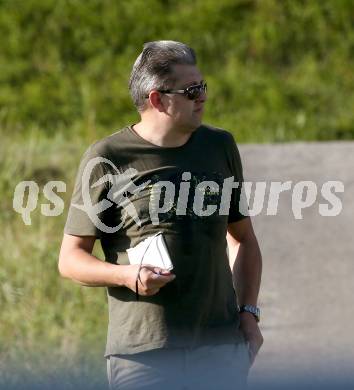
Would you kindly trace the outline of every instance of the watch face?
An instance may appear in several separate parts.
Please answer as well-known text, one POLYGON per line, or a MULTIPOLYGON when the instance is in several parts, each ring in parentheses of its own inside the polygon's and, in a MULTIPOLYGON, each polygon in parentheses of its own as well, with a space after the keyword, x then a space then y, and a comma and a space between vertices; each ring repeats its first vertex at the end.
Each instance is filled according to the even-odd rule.
POLYGON ((258 307, 251 305, 244 305, 240 307, 240 312, 242 312, 246 311, 252 314, 256 317, 257 321, 259 321, 260 317, 260 309, 258 307))

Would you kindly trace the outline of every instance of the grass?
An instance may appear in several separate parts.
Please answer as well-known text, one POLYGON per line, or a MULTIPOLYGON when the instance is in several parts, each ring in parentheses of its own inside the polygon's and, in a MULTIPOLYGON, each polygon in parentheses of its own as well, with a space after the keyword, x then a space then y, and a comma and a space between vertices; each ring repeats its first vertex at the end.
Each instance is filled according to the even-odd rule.
POLYGON ((28 127, 37 126, 46 134, 62 131, 70 138, 70 132, 82 131, 83 136, 99 131, 103 136, 107 129, 119 128, 135 118, 127 88, 131 68, 145 41, 169 39, 185 42, 196 50, 199 66, 208 85, 208 104, 206 108, 206 121, 233 131, 240 142, 285 142, 297 140, 343 140, 354 139, 353 120, 354 91, 353 62, 354 30, 352 20, 353 4, 351 0, 332 1, 272 0, 216 0, 174 1, 150 0, 148 8, 144 0, 132 0, 128 2, 87 0, 84 5, 77 1, 31 0, 19 6, 17 1, 0 1, 0 126, 11 130, 11 134, 28 132, 28 127))
MULTIPOLYGON (((34 383, 52 381, 62 378, 64 372, 68 377, 66 386, 77 383, 78 379, 93 377, 90 381, 92 388, 105 382, 105 367, 103 357, 107 323, 107 309, 105 289, 82 287, 60 277, 57 268, 58 253, 77 164, 85 145, 77 139, 65 139, 60 133, 52 138, 46 137, 40 132, 33 131, 31 135, 24 138, 2 134, 2 140, 0 148, 0 165, 1 169, 0 184, 2 202, 0 208, 2 232, 0 239, 0 321, 1 325, 0 340, 0 387, 11 384, 15 385, 32 379, 34 383), (50 180, 60 180, 68 184, 66 194, 59 194, 64 198, 66 207, 63 214, 57 217, 46 217, 41 214, 40 204, 49 202, 40 194, 37 207, 31 214, 32 225, 28 226, 24 224, 22 217, 12 209, 12 200, 15 186, 22 180, 32 180, 37 182, 41 192, 45 183, 50 180)), ((99 247, 95 247, 95 254, 102 257, 99 247)))

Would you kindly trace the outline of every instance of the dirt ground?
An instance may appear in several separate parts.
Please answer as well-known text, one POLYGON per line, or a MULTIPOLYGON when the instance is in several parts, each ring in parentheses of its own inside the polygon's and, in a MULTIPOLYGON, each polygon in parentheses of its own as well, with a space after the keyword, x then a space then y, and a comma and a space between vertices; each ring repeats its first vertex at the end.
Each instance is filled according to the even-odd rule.
MULTIPOLYGON (((296 378, 308 378, 317 383, 324 382, 329 378, 353 377, 354 359, 354 334, 353 330, 354 310, 354 175, 354 142, 330 142, 326 143, 304 143, 269 145, 240 145, 245 181, 266 181, 269 194, 270 181, 292 181, 291 190, 281 193, 277 215, 267 215, 268 196, 261 213, 253 217, 253 222, 263 255, 263 275, 259 302, 262 312, 261 328, 265 342, 250 373, 250 384, 261 381, 266 377, 271 380, 290 375, 296 378), (312 205, 302 210, 302 219, 296 219, 293 212, 296 202, 294 187, 299 181, 312 181, 317 189, 316 200, 312 205), (341 181, 344 185, 344 192, 335 194, 338 203, 343 206, 338 216, 321 216, 319 204, 332 205, 322 187, 327 181, 341 181)), ((310 195, 305 192, 302 199, 310 195)))

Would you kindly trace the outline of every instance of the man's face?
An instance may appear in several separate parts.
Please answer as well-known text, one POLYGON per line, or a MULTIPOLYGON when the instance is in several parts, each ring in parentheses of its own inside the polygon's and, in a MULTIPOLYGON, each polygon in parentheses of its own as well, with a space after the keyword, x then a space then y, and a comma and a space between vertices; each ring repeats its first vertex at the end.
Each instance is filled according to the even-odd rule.
MULTIPOLYGON (((201 125, 204 106, 206 99, 206 95, 204 91, 197 100, 191 100, 186 96, 182 94, 165 94, 162 98, 165 104, 167 116, 169 115, 172 123, 176 130, 187 132, 193 131, 201 125)), ((193 65, 176 65, 173 67, 176 80, 174 87, 173 85, 170 89, 181 90, 193 85, 199 84, 203 81, 203 77, 197 67, 193 65)))

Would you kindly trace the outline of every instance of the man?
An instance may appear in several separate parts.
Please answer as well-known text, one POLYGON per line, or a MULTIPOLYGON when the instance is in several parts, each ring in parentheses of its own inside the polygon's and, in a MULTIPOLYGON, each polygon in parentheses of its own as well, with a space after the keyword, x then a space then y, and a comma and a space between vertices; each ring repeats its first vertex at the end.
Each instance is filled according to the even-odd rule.
POLYGON ((159 41, 146 43, 133 68, 129 86, 134 103, 141 117, 140 121, 92 145, 85 154, 79 169, 60 253, 59 268, 61 275, 87 286, 104 286, 108 287, 109 322, 106 352, 110 388, 129 389, 227 389, 245 385, 249 369, 263 341, 258 325, 259 313, 256 308, 261 276, 261 257, 250 219, 240 212, 240 187, 237 182, 243 182, 241 163, 236 145, 231 135, 223 130, 202 125, 203 110, 206 99, 206 85, 198 68, 194 51, 182 43, 171 41, 159 41), (172 272, 154 265, 130 264, 126 251, 157 232, 162 232, 173 266, 172 272), (100 260, 91 255, 95 239, 100 239, 106 262, 100 260), (227 257, 226 242, 229 246, 230 264, 227 257))

